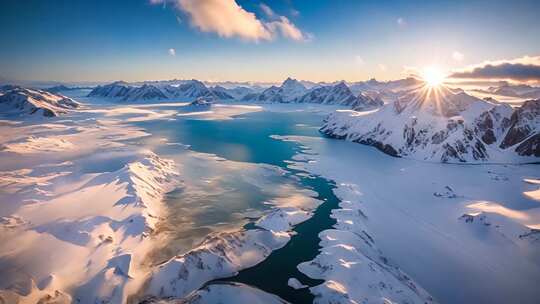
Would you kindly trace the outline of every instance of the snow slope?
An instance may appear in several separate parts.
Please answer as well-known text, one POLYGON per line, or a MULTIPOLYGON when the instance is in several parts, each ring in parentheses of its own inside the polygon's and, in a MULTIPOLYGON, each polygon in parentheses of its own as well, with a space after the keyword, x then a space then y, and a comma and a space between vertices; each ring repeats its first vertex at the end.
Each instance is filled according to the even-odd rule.
POLYGON ((452 90, 446 87, 432 88, 423 87, 403 95, 394 102, 385 105, 377 111, 362 112, 348 111, 339 111, 328 116, 320 131, 330 136, 374 146, 387 154, 429 161, 454 162, 537 162, 540 155, 540 100, 526 102, 521 108, 513 109, 507 105, 479 99, 458 90, 452 90))
POLYGON ((18 299, 22 303, 35 303, 40 299, 59 296, 83 303, 121 303, 143 283, 144 273, 139 269, 145 254, 151 249, 149 236, 163 212, 161 201, 163 194, 171 189, 172 177, 177 175, 171 161, 161 159, 151 152, 147 151, 117 171, 77 176, 69 171, 72 166, 70 162, 45 170, 19 170, 16 175, 2 173, 0 183, 10 186, 6 190, 17 192, 26 191, 38 182, 34 194, 27 193, 32 198, 10 215, 2 217, 0 228, 3 246, 0 252, 4 262, 12 265, 6 269, 14 270, 13 265, 19 265, 20 273, 6 271, 6 281, 0 285, 0 298, 18 299), (32 258, 33 252, 40 252, 49 260, 46 264, 32 258), (14 281, 19 282, 16 286, 3 285, 14 281), (58 185, 62 185, 62 190, 58 191, 58 185))
POLYGON ((320 235, 323 250, 313 261, 300 264, 300 270, 312 277, 325 279, 325 283, 312 289, 319 303, 380 303, 385 301, 407 303, 426 298, 421 286, 437 301, 443 303, 536 303, 540 295, 536 283, 540 277, 540 246, 538 230, 540 223, 539 198, 534 194, 539 188, 537 165, 496 165, 464 166, 425 162, 387 156, 370 147, 332 139, 290 136, 285 140, 295 140, 306 148, 296 157, 292 167, 334 180, 338 188, 333 191, 341 199, 340 208, 332 211, 332 216, 338 221, 333 229, 323 231, 320 235))
POLYGON ((0 87, 0 108, 2 113, 21 115, 32 115, 50 117, 59 115, 78 108, 81 105, 72 99, 64 96, 37 89, 32 89, 9 85, 7 86, 0 87))

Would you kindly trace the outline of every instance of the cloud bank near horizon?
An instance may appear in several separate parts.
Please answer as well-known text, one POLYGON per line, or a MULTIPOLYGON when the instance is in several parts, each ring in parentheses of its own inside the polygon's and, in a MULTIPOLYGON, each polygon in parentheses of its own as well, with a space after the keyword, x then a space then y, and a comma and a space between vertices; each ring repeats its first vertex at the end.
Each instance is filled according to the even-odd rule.
POLYGON ((483 80, 490 79, 523 81, 540 81, 540 56, 526 56, 519 58, 510 60, 488 61, 481 64, 469 67, 462 70, 456 71, 450 75, 451 78, 462 79, 479 79, 483 80))
POLYGON ((247 11, 233 0, 150 0, 150 4, 164 4, 171 3, 179 10, 188 17, 190 26, 204 32, 214 33, 223 38, 232 38, 234 37, 253 42, 268 41, 274 40, 278 36, 295 41, 305 41, 309 40, 311 36, 303 32, 292 22, 287 17, 278 15, 268 6, 264 4, 259 5, 261 9, 268 20, 259 19, 254 13, 247 11))

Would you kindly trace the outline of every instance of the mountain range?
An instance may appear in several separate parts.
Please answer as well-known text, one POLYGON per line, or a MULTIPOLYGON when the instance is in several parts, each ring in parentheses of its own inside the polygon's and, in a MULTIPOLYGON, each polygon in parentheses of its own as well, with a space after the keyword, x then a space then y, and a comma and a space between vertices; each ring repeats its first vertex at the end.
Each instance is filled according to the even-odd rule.
POLYGON ((368 113, 356 112, 335 112, 327 117, 320 131, 330 136, 373 146, 390 155, 430 161, 453 162, 521 162, 537 161, 540 156, 540 100, 529 100, 516 109, 507 104, 499 103, 492 99, 483 100, 467 94, 461 90, 454 90, 446 87, 430 88, 426 86, 407 92, 394 101, 386 104, 379 109, 368 113))
POLYGON ((224 100, 233 99, 233 97, 224 91, 208 89, 202 82, 195 80, 191 80, 178 84, 168 84, 164 85, 156 84, 150 84, 146 83, 140 86, 133 85, 120 81, 94 88, 88 95, 88 97, 94 97, 115 98, 124 101, 138 101, 163 100, 175 98, 181 99, 192 100, 202 97, 211 100, 224 100))
POLYGON ((344 81, 332 84, 318 85, 314 84, 308 89, 302 82, 288 77, 280 86, 271 86, 261 91, 253 88, 243 86, 228 88, 221 86, 207 87, 203 82, 196 80, 185 81, 175 84, 169 82, 147 83, 140 85, 135 85, 120 81, 97 87, 89 93, 87 97, 94 97, 115 98, 121 101, 155 101, 171 99, 180 99, 190 101, 200 98, 204 98, 209 101, 217 101, 238 100, 248 102, 275 103, 313 103, 349 106, 356 109, 366 109, 381 106, 384 102, 379 98, 374 98, 362 93, 354 94, 344 81))

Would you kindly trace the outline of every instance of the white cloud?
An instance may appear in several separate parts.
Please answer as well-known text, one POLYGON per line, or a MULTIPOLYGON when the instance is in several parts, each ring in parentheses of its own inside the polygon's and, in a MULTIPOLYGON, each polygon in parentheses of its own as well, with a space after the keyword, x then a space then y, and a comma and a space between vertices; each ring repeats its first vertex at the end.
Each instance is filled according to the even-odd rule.
POLYGON ((382 71, 386 71, 387 69, 386 65, 382 64, 378 64, 378 68, 382 71))
POLYGON ((261 9, 265 15, 269 18, 275 18, 276 15, 275 14, 273 10, 267 5, 263 3, 261 3, 260 6, 261 9))
POLYGON ((399 17, 396 21, 398 25, 402 27, 407 25, 407 24, 406 20, 402 17, 399 17))
POLYGON ((364 59, 360 56, 355 56, 355 62, 359 65, 364 65, 365 63, 364 59))
POLYGON ((176 56, 176 50, 173 48, 172 48, 168 49, 168 51, 169 55, 174 56, 176 56))
POLYGON ((223 37, 228 38, 236 36, 248 40, 268 40, 272 39, 272 34, 254 14, 246 11, 233 0, 178 0, 178 7, 190 16, 190 25, 204 32, 214 32, 223 37))
POLYGON ((281 16, 278 20, 267 23, 267 27, 271 30, 271 32, 275 33, 279 32, 283 37, 291 39, 297 41, 303 41, 310 40, 310 37, 306 35, 292 23, 291 23, 287 17, 281 16))
POLYGON ((270 7, 264 4, 260 4, 260 8, 269 20, 261 20, 253 13, 247 11, 239 5, 233 0, 150 0, 150 3, 155 4, 170 2, 175 3, 177 8, 189 17, 189 22, 192 27, 204 32, 210 32, 215 33, 221 37, 227 38, 238 37, 245 40, 254 41, 265 41, 273 40, 276 36, 280 36, 297 41, 304 41, 309 40, 309 35, 304 33, 286 17, 277 15, 270 7))
POLYGON ((454 51, 452 54, 452 58, 456 61, 462 61, 464 59, 464 55, 461 53, 457 51, 454 51))

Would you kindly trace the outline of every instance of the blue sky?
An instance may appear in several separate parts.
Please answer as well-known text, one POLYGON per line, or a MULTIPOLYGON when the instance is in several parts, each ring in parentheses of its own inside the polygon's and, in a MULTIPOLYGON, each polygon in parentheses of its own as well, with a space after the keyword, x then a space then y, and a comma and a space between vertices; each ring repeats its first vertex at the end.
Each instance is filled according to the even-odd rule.
POLYGON ((204 80, 279 81, 289 76, 314 81, 381 79, 401 78, 408 69, 434 65, 450 70, 484 62, 540 55, 540 1, 383 1, 300 1, 286 0, 266 1, 202 0, 159 0, 93 1, 2 0, 0 4, 0 76, 9 79, 32 80, 89 81, 169 79, 195 78, 204 80), (233 6, 231 18, 221 7, 209 12, 216 3, 220 5, 233 6), (257 27, 249 32, 250 25, 257 27))

